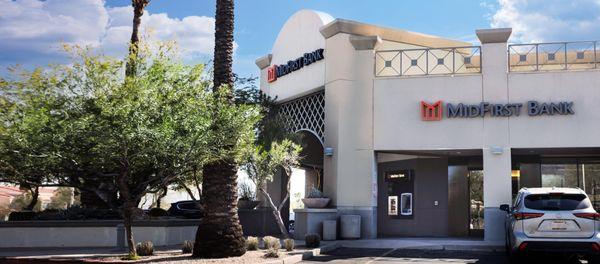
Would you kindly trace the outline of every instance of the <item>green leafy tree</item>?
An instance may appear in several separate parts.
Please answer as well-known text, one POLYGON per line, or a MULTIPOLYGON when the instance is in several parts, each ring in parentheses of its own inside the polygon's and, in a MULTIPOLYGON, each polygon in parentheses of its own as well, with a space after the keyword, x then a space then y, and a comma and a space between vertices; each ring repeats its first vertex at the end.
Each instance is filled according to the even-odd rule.
POLYGON ((290 177, 292 173, 292 168, 299 166, 301 146, 286 138, 280 142, 272 142, 270 150, 265 150, 262 146, 258 146, 249 153, 248 153, 246 162, 242 168, 247 172, 249 177, 256 185, 259 191, 263 194, 267 201, 267 203, 271 209, 281 233, 287 238, 289 238, 289 234, 281 216, 281 212, 284 206, 290 197, 290 177), (265 188, 267 182, 273 181, 273 179, 280 170, 283 170, 286 184, 286 191, 285 195, 278 205, 274 203, 270 195, 265 188))
POLYGON ((53 192, 53 196, 51 198, 50 202, 47 207, 49 209, 66 209, 71 205, 74 203, 75 199, 74 195, 73 188, 67 187, 59 187, 53 192))
POLYGON ((118 207, 123 215, 130 255, 137 256, 131 228, 134 211, 145 194, 161 190, 208 162, 228 158, 239 159, 239 147, 250 145, 254 139, 254 127, 260 115, 256 107, 249 105, 234 105, 229 103, 225 89, 211 90, 205 76, 204 65, 183 65, 167 46, 155 52, 141 50, 136 59, 136 75, 128 76, 123 74, 130 59, 118 60, 92 54, 88 50, 77 50, 77 58, 72 65, 23 75, 22 79, 5 83, 3 91, 17 91, 2 99, 14 108, 2 126, 0 160, 6 169, 0 172, 0 181, 30 181, 49 186, 70 186, 99 193, 104 189, 118 191, 118 199, 108 203, 118 207), (36 166, 42 168, 44 173, 34 174, 36 166), (90 183, 101 182, 104 187, 90 183))

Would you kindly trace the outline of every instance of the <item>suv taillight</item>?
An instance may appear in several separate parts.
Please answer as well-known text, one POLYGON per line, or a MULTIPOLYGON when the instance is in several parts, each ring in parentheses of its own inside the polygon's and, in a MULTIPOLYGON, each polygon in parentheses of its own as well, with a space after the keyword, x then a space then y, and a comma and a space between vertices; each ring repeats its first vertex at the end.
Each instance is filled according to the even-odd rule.
POLYGON ((545 214, 542 213, 514 213, 513 216, 514 216, 516 220, 520 220, 536 218, 541 217, 545 214))
POLYGON ((588 219, 593 220, 600 220, 600 214, 598 213, 574 213, 574 214, 576 217, 588 219))

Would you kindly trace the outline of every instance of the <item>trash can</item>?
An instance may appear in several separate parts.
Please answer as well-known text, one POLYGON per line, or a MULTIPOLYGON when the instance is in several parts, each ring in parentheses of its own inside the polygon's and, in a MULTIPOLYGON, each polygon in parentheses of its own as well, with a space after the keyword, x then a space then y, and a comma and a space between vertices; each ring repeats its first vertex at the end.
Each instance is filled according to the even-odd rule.
POLYGON ((360 215, 343 215, 340 217, 341 229, 341 238, 344 239, 359 239, 361 235, 361 219, 360 215))
POLYGON ((327 241, 330 240, 336 240, 337 238, 337 221, 335 220, 326 220, 324 221, 323 222, 323 232, 322 236, 323 240, 327 241))

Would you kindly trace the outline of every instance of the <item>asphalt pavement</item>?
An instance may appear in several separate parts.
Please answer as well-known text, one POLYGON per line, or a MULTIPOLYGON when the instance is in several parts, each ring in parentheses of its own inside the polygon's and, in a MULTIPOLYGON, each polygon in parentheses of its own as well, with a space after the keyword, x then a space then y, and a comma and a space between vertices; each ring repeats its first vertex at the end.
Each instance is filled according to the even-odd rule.
MULTIPOLYGON (((503 252, 481 251, 464 251, 442 250, 402 249, 380 249, 358 248, 340 248, 300 263, 308 263, 315 264, 320 263, 335 264, 358 263, 368 264, 383 263, 390 264, 394 263, 409 264, 421 263, 432 264, 464 264, 468 263, 485 264, 505 264, 509 263, 503 252)), ((571 260, 558 256, 542 256, 532 256, 522 263, 556 263, 567 264, 574 263, 586 263, 586 261, 571 260)))

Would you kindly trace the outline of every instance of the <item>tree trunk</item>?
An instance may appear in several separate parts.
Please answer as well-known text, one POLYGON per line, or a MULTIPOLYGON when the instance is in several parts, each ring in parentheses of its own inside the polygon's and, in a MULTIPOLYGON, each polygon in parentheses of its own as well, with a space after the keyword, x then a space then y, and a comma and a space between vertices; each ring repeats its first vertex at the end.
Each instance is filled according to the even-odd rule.
POLYGON ((133 236, 132 229, 132 225, 133 211, 134 207, 131 206, 130 202, 126 202, 124 205, 123 211, 124 225, 126 233, 126 237, 128 246, 128 251, 130 256, 137 256, 137 252, 134 239, 133 236))
POLYGON ((133 28, 130 40, 128 64, 126 66, 126 76, 130 77, 136 75, 136 61, 139 48, 139 29, 141 22, 141 17, 143 14, 145 8, 148 4, 150 0, 132 0, 132 5, 134 13, 133 20, 133 28))
POLYGON ((34 187, 36 188, 31 189, 31 194, 32 198, 31 201, 24 210, 27 211, 33 211, 38 201, 39 193, 39 186, 34 187))
POLYGON ((243 255, 246 251, 242 228, 239 222, 237 211, 237 167, 232 160, 226 160, 207 165, 204 170, 203 193, 201 201, 205 214, 197 230, 195 246, 193 252, 193 257, 212 258, 222 258, 243 255))
MULTIPOLYGON (((217 0, 215 23, 215 37, 214 60, 214 71, 213 88, 215 91, 223 85, 229 85, 231 90, 233 84, 233 74, 232 70, 233 56, 233 50, 234 40, 233 36, 234 28, 234 0, 217 0)), ((230 93, 230 98, 233 99, 233 93, 230 93)))
POLYGON ((289 195, 286 195, 282 201, 279 207, 275 206, 269 193, 263 188, 259 188, 259 189, 263 194, 267 200, 269 207, 273 210, 272 212, 275 218, 277 224, 284 238, 290 238, 288 231, 285 225, 281 216, 281 205, 285 204, 287 200, 289 197, 289 195))
POLYGON ((156 206, 157 208, 161 208, 161 202, 163 198, 167 195, 168 191, 168 189, 166 185, 163 190, 160 193, 157 198, 157 202, 156 206))
MULTIPOLYGON (((122 202, 122 206, 123 222, 125 228, 126 234, 126 238, 128 243, 128 247, 129 255, 133 257, 137 256, 137 250, 136 252, 135 242, 133 238, 132 227, 133 210, 138 206, 133 199, 130 190, 128 183, 128 173, 124 172, 117 175, 117 185, 119 189, 120 198, 122 202)), ((127 171, 125 168, 124 171, 127 171)))
MULTIPOLYGON (((237 165, 232 157, 207 164, 203 169, 203 181, 201 202, 205 215, 197 231, 193 257, 220 258, 243 255, 246 251, 244 238, 237 211, 237 165)), ((215 26, 214 73, 213 88, 215 92, 223 85, 227 85, 229 90, 228 96, 229 102, 233 104, 233 76, 232 67, 234 19, 234 0, 216 0, 216 7, 215 26)))
POLYGON ((186 182, 180 181, 179 183, 184 189, 193 201, 197 201, 197 199, 194 194, 192 190, 184 183, 186 182))

